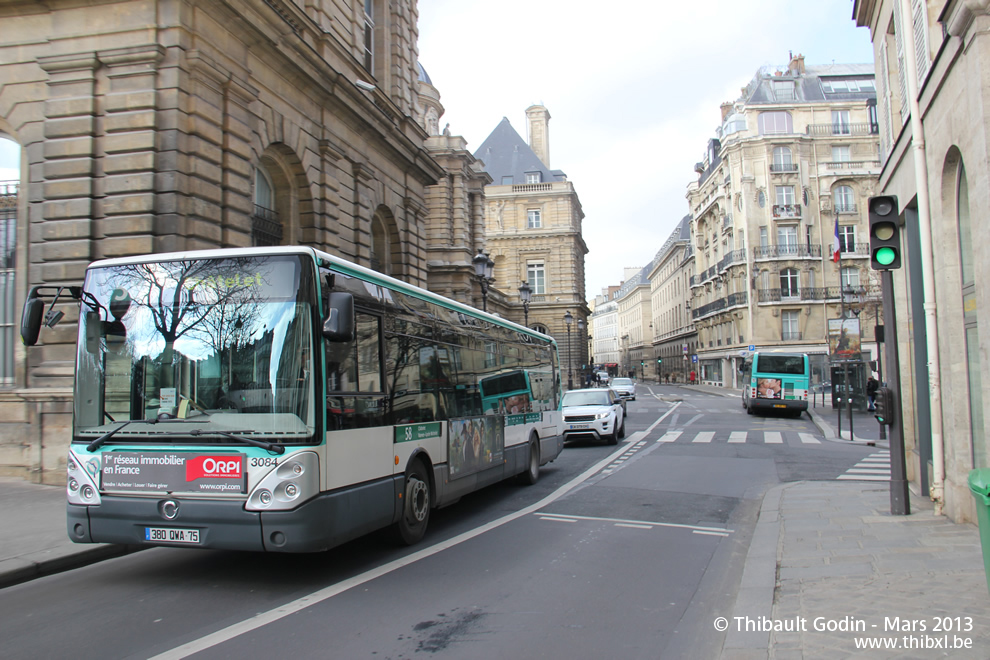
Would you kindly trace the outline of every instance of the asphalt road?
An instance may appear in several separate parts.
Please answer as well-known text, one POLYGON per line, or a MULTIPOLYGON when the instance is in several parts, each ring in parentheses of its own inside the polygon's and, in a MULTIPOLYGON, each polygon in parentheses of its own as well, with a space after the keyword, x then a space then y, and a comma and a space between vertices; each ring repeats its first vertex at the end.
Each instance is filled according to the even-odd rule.
POLYGON ((302 658, 486 658, 717 657, 723 638, 711 625, 715 617, 730 615, 763 492, 782 481, 837 478, 871 449, 823 440, 809 419, 747 416, 737 400, 678 388, 640 385, 638 401, 628 403, 627 439, 617 447, 579 440, 567 443, 563 455, 542 471, 539 484, 528 488, 506 481, 434 513, 426 540, 415 548, 397 548, 377 534, 317 555, 289 556, 157 548, 0 590, 0 631, 4 658, 249 658, 267 656, 302 658))

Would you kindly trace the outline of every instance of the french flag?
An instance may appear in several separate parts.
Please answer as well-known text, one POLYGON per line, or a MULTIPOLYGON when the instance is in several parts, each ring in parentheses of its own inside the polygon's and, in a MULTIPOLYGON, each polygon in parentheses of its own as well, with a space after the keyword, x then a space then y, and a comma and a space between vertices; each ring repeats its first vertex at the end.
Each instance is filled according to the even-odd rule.
POLYGON ((837 214, 835 220, 834 236, 834 240, 832 248, 832 261, 838 263, 840 259, 840 240, 838 218, 837 214))

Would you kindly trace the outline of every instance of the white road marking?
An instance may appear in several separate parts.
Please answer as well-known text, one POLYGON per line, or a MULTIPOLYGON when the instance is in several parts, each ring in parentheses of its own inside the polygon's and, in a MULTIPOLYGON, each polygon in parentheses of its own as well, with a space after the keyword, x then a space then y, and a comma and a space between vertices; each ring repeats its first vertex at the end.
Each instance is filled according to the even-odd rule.
POLYGON ((678 437, 683 433, 679 431, 669 431, 656 441, 659 443, 665 443, 672 442, 676 441, 678 437))
MULTIPOLYGON (((536 512, 552 503, 580 485, 612 462, 626 448, 620 448, 547 496, 531 505, 468 531, 317 591, 280 606, 254 616, 152 657, 150 660, 176 660, 190 656, 262 627, 399 569, 458 545, 518 519, 536 512)), ((678 407, 679 402, 652 424, 645 432, 650 432, 678 407)), ((679 527, 690 527, 683 525, 653 523, 658 526, 679 527)), ((623 521, 636 524, 641 521, 623 521)))
POLYGON ((699 432, 695 437, 692 442, 697 443, 710 443, 714 437, 715 433, 713 432, 699 432))
POLYGON ((730 443, 745 443, 747 438, 747 432, 743 431, 735 431, 730 434, 728 441, 730 443))
POLYGON ((802 443, 809 444, 820 444, 820 441, 809 433, 798 433, 802 443))
POLYGON ((765 431, 764 434, 764 442, 767 444, 780 444, 783 442, 782 437, 780 432, 772 431, 765 431))

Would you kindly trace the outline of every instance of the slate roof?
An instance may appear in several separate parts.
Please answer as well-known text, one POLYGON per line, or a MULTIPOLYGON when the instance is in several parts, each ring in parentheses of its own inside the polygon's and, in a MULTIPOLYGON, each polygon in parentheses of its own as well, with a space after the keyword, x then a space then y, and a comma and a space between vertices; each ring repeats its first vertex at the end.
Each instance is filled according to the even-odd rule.
POLYGON ((874 64, 833 64, 808 66, 803 74, 797 76, 791 75, 775 76, 768 67, 761 68, 745 90, 740 100, 748 104, 766 104, 812 102, 819 102, 827 100, 854 100, 876 98, 876 91, 870 91, 824 94, 821 79, 852 80, 874 80, 874 64), (773 90, 773 81, 791 81, 795 83, 794 99, 778 99, 773 90))
POLYGON ((566 181, 566 175, 560 170, 551 170, 539 159, 526 142, 513 128, 508 119, 503 117, 501 121, 473 155, 483 162, 485 171, 492 177, 493 185, 501 185, 504 177, 511 176, 513 184, 526 184, 526 173, 541 172, 541 182, 566 181))

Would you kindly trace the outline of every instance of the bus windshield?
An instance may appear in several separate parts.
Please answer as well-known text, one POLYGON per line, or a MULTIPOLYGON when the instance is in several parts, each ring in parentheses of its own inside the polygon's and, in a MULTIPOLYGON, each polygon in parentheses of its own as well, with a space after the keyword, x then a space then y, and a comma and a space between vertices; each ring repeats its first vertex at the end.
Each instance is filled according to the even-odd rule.
POLYGON ((795 375, 804 375, 806 370, 806 358, 802 355, 772 355, 761 354, 758 359, 757 372, 762 373, 784 374, 795 375))
POLYGON ((75 391, 74 430, 76 440, 89 441, 130 422, 116 437, 142 435, 161 438, 196 429, 203 434, 217 433, 210 442, 224 442, 221 432, 255 435, 277 434, 279 439, 296 442, 313 436, 315 421, 312 368, 314 285, 299 257, 270 255, 97 266, 87 270, 80 314, 75 391), (152 426, 163 421, 177 422, 176 426, 152 426))

